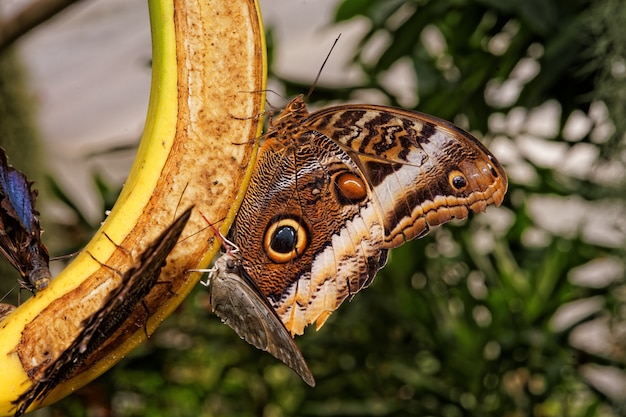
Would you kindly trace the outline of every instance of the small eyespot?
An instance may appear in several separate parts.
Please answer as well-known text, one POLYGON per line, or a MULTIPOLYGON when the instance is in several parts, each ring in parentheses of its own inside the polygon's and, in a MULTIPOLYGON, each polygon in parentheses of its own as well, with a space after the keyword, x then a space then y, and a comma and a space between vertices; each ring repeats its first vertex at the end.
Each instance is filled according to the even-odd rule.
MULTIPOLYGON (((491 164, 487 164, 488 168, 489 168, 491 173, 494 177, 494 178, 498 178, 499 176, 498 172, 497 171, 491 164)), ((491 157, 490 158, 491 160, 491 157)))
POLYGON ((465 177, 460 171, 456 170, 453 170, 455 171, 451 171, 448 175, 448 178, 449 182, 453 189, 460 191, 464 189, 467 185, 467 181, 465 177))
POLYGON ((345 172, 338 175, 335 180, 335 188, 339 198, 340 202, 344 202, 347 204, 358 202, 366 198, 367 196, 367 188, 362 178, 351 172, 345 172))
POLYGON ((269 258, 276 263, 286 263, 300 256, 305 250, 308 245, 308 240, 307 231, 304 224, 293 218, 279 218, 272 221, 265 232, 264 238, 263 247, 269 258))

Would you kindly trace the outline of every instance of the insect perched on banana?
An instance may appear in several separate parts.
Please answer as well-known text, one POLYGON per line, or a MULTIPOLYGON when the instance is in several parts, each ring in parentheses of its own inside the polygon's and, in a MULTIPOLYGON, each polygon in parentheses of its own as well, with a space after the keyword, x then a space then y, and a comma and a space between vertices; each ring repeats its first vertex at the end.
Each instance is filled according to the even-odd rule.
MULTIPOLYGON (((78 372, 85 364, 86 360, 106 342, 134 312, 137 306, 155 286, 167 256, 172 250, 189 219, 191 212, 191 207, 181 215, 144 251, 134 265, 124 273, 113 271, 121 276, 121 282, 109 295, 100 308, 83 322, 81 331, 69 346, 52 362, 34 372, 34 378, 36 382, 15 401, 16 408, 15 417, 23 415, 30 405, 35 401, 42 401, 58 385, 68 380, 78 372)), ((145 310, 145 321, 148 317, 149 311, 145 310)))
POLYGON ((39 213, 35 209, 35 202, 38 191, 32 189, 33 182, 28 181, 23 173, 10 165, 4 149, 0 148, 0 252, 21 275, 19 282, 20 286, 32 292, 44 290, 49 284, 51 279, 48 250, 41 240, 41 229, 38 217, 39 213))
MULTIPOLYGON (((103 303, 118 286, 122 278, 112 270, 126 272, 167 226, 176 219, 176 208, 195 204, 198 210, 219 218, 232 219, 234 208, 240 200, 240 187, 249 174, 241 173, 253 154, 254 144, 236 144, 243 137, 256 137, 261 127, 258 119, 233 120, 231 114, 258 114, 263 112, 264 96, 239 93, 243 91, 259 91, 265 88, 266 58, 258 4, 253 0, 213 0, 209 2, 192 0, 149 0, 152 35, 152 87, 143 135, 131 170, 114 207, 82 252, 43 289, 16 308, 10 307, 0 323, 0 369, 2 376, 0 395, 0 415, 13 415, 19 397, 40 383, 38 376, 50 365, 66 363, 60 356, 80 337, 85 321, 102 310, 103 303)), ((171 252, 159 278, 165 285, 156 285, 137 306, 132 314, 109 339, 96 350, 70 379, 59 381, 43 398, 38 396, 26 411, 52 403, 75 391, 110 368, 137 346, 181 303, 201 278, 200 274, 185 274, 186 270, 205 266, 220 248, 212 246, 210 231, 202 231, 193 238, 180 239, 171 252), (136 322, 147 323, 138 328, 136 322)), ((185 229, 193 232, 204 228, 204 223, 194 210, 185 229)))
MULTIPOLYGON (((228 250, 217 261, 208 279, 212 300, 218 299, 220 306, 233 302, 230 308, 213 307, 217 314, 244 339, 288 364, 300 356, 291 340, 283 334, 299 335, 312 322, 319 329, 342 302, 370 284, 377 273, 386 263, 388 251, 412 239, 425 236, 433 227, 454 219, 464 219, 472 212, 485 211, 488 205, 500 206, 507 189, 507 176, 502 166, 486 147, 469 133, 448 122, 426 114, 391 107, 370 105, 345 105, 325 108, 309 114, 302 96, 298 96, 270 123, 261 147, 250 184, 228 237, 237 253, 228 250), (275 314, 279 317, 285 329, 274 323, 275 314), (243 300, 234 300, 234 293, 240 293, 243 300), (225 285, 232 294, 224 295, 225 285), (260 325, 265 320, 272 324, 260 325)), ((295 371, 309 383, 304 363, 297 359, 295 371)))

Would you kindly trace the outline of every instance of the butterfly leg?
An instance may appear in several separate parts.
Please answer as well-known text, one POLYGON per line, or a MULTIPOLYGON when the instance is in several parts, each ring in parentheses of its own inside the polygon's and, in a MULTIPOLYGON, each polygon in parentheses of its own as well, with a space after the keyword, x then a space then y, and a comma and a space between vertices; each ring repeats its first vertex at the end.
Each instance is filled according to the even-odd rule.
POLYGON ((141 303, 143 307, 146 314, 145 321, 144 319, 143 329, 146 336, 146 338, 150 338, 150 335, 148 331, 147 326, 148 320, 150 316, 150 310, 149 310, 147 305, 143 299, 141 302, 141 303))

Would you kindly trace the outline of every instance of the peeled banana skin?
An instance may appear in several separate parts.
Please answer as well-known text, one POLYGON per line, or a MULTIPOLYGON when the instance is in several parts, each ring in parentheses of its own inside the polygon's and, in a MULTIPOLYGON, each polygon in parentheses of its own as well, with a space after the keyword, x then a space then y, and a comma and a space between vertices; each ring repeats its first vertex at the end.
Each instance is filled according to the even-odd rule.
POLYGON ((187 207, 195 206, 188 221, 157 280, 170 284, 154 286, 114 334, 93 351, 76 374, 58 383, 45 398, 36 400, 29 410, 57 401, 106 371, 146 338, 183 300, 200 278, 200 274, 187 271, 206 267, 219 248, 200 213, 219 224, 225 233, 243 196, 261 128, 259 120, 263 110, 266 67, 265 48, 258 4, 252 0, 149 0, 153 45, 153 76, 149 107, 144 132, 133 167, 120 196, 113 209, 91 241, 71 264, 51 281, 49 286, 0 319, 0 416, 14 415, 18 398, 27 391, 47 367, 53 365, 75 340, 84 328, 84 321, 96 313, 120 284, 125 272, 132 268, 163 230, 167 229, 187 207))
MULTIPOLYGON (((166 258, 177 242, 192 212, 191 207, 181 215, 139 256, 134 265, 123 274, 114 270, 121 277, 121 282, 105 299, 100 309, 83 321, 81 331, 69 346, 59 356, 49 363, 43 365, 38 369, 33 369, 33 385, 15 401, 17 408, 15 416, 20 417, 34 401, 44 399, 59 384, 70 379, 75 374, 80 373, 81 368, 89 368, 97 358, 92 354, 96 351, 101 350, 103 345, 108 342, 119 328, 137 309, 138 304, 156 287, 161 270, 166 264, 166 258)), ((150 313, 145 309, 145 318, 150 313)))

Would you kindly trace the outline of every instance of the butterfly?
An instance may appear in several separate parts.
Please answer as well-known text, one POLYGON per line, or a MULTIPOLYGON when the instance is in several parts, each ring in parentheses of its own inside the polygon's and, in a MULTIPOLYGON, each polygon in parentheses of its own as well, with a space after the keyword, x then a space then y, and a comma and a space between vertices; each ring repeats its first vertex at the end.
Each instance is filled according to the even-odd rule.
POLYGON ((507 185, 506 174, 497 159, 472 135, 443 120, 417 112, 372 105, 347 105, 326 108, 309 114, 300 95, 271 123, 262 145, 252 178, 228 238, 241 250, 243 268, 267 298, 292 334, 301 334, 306 325, 313 323, 320 327, 341 302, 371 283, 376 273, 386 262, 388 250, 414 238, 423 237, 433 227, 454 219, 465 219, 471 211, 484 211, 489 204, 499 205, 503 200, 507 185))
MULTIPOLYGON (((385 265, 389 250, 409 240, 425 236, 432 228, 453 219, 464 219, 472 212, 485 211, 488 205, 501 205, 507 189, 507 178, 504 169, 488 149, 469 133, 446 121, 423 113, 376 105, 345 105, 329 107, 309 114, 302 96, 298 96, 270 123, 262 144, 251 180, 228 237, 240 251, 240 257, 221 279, 232 279, 231 287, 246 286, 235 291, 265 297, 270 304, 256 302, 240 311, 233 309, 222 312, 244 339, 251 340, 253 332, 263 332, 267 340, 276 340, 267 328, 259 328, 237 319, 235 314, 256 316, 258 320, 276 313, 291 335, 302 334, 307 325, 314 323, 318 329, 346 298, 350 298, 372 282, 378 270, 385 265), (257 311, 271 308, 273 313, 257 311)), ((217 266, 234 262, 232 258, 217 259, 217 266)))
POLYGON ((29 182, 23 173, 9 165, 5 151, 0 147, 0 252, 21 275, 20 286, 32 292, 44 290, 48 285, 51 279, 48 250, 41 240, 41 228, 37 217, 39 213, 35 210, 36 190, 31 190, 32 182, 29 182))
POLYGON ((133 266, 122 275, 121 283, 113 290, 102 304, 101 308, 83 321, 81 331, 73 341, 59 356, 40 372, 36 380, 14 403, 17 407, 15 416, 22 416, 33 402, 43 400, 58 384, 71 378, 87 359, 129 318, 138 305, 157 283, 158 278, 168 255, 172 250, 190 217, 192 208, 189 208, 182 214, 149 246, 143 252, 133 266))

